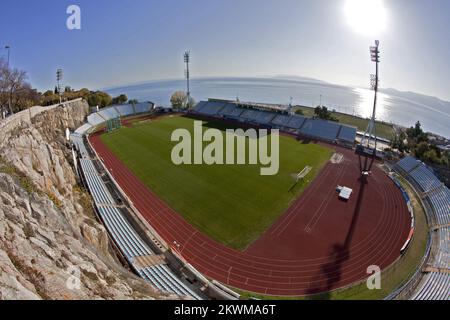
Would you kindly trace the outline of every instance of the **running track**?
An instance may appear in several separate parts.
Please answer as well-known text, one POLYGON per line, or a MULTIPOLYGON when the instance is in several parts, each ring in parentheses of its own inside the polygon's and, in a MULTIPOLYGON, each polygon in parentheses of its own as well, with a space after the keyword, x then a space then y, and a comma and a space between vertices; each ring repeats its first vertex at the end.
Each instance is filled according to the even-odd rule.
POLYGON ((169 245, 176 240, 180 245, 181 255, 198 270, 206 276, 233 287, 261 294, 272 295, 295 296, 325 292, 345 286, 368 277, 366 271, 369 266, 376 265, 384 269, 397 259, 410 230, 410 216, 401 193, 390 179, 378 168, 374 167, 368 184, 363 185, 358 181, 359 171, 357 156, 350 150, 334 146, 337 152, 344 154, 344 161, 339 164, 328 163, 318 176, 306 190, 270 228, 244 252, 236 251, 216 242, 195 229, 150 190, 103 144, 98 135, 93 135, 89 139, 95 149, 116 180, 142 215, 169 245), (335 189, 337 185, 344 185, 355 189, 351 199, 348 203, 339 201, 335 189))

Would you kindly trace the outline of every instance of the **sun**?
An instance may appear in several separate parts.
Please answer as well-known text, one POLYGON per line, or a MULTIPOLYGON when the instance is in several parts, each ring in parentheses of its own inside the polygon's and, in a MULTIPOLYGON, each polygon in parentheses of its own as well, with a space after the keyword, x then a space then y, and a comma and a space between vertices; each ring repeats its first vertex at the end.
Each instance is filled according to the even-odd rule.
POLYGON ((368 36, 379 36, 386 29, 387 19, 386 9, 382 0, 346 0, 344 9, 347 22, 352 28, 357 33, 368 36))

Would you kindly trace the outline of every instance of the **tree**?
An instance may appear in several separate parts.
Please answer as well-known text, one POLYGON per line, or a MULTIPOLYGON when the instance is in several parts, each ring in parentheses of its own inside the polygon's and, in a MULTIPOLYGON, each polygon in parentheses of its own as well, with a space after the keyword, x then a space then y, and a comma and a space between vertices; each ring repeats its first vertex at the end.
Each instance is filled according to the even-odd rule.
POLYGON ((49 97, 55 94, 54 93, 52 90, 48 90, 44 92, 43 96, 45 97, 49 97))
POLYGON ((428 137, 426 133, 422 130, 420 121, 417 121, 414 127, 412 127, 408 129, 407 130, 408 137, 416 143, 416 144, 422 142, 426 142, 428 141, 428 137))
POLYGON ((8 68, 6 63, 3 58, 0 58, 0 116, 3 117, 6 112, 8 108, 7 84, 8 68))
POLYGON ((83 88, 77 92, 77 96, 80 98, 82 98, 86 100, 89 96, 91 92, 90 91, 90 90, 86 88, 83 88))
POLYGON ((409 150, 408 146, 405 144, 406 136, 405 132, 401 131, 398 133, 396 133, 391 141, 390 146, 394 149, 396 149, 402 153, 409 150))
POLYGON ((427 151, 422 156, 424 160, 428 162, 440 164, 441 163, 440 158, 437 153, 435 149, 431 149, 427 151))
POLYGON ((301 109, 297 109, 295 112, 295 114, 300 115, 304 115, 303 111, 301 109))
POLYGON ((127 102, 130 104, 134 105, 139 103, 137 99, 131 99, 127 102))
POLYGON ((317 106, 314 111, 315 114, 317 118, 327 120, 338 122, 338 119, 331 115, 333 114, 329 111, 328 110, 326 106, 317 106))
POLYGON ((426 142, 420 142, 415 148, 414 152, 416 157, 420 159, 422 159, 425 153, 427 153, 429 150, 429 144, 426 142))
POLYGON ((22 110, 17 106, 16 108, 11 102, 17 97, 15 97, 26 85, 27 75, 25 71, 17 69, 16 68, 12 69, 4 62, 4 59, 0 59, 0 105, 2 113, 7 110, 12 114, 16 111, 22 110))
POLYGON ((120 95, 112 99, 112 104, 116 105, 120 105, 125 103, 129 100, 128 99, 127 95, 123 94, 120 95))
POLYGON ((179 109, 183 108, 183 105, 187 97, 186 93, 182 91, 177 91, 173 93, 170 100, 171 104, 174 109, 179 109))
POLYGON ((39 104, 41 100, 41 96, 36 89, 33 89, 29 83, 25 83, 19 87, 16 92, 12 97, 11 103, 14 107, 14 111, 18 112, 19 111, 26 109, 39 104))
POLYGON ((102 108, 103 108, 112 104, 112 99, 107 93, 99 91, 95 91, 97 92, 91 92, 87 98, 87 100, 88 104, 92 107, 98 106, 102 108))

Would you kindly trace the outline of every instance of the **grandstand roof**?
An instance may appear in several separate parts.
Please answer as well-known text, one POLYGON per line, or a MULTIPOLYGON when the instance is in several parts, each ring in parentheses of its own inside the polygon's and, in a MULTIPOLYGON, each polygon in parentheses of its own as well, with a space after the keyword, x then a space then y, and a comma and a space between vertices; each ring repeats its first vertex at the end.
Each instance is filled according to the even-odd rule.
POLYGON ((241 101, 235 100, 237 101, 228 100, 224 100, 211 98, 207 101, 214 102, 223 102, 232 103, 238 106, 238 107, 249 108, 257 109, 267 111, 281 111, 286 112, 290 109, 289 105, 276 104, 262 103, 253 102, 241 101))

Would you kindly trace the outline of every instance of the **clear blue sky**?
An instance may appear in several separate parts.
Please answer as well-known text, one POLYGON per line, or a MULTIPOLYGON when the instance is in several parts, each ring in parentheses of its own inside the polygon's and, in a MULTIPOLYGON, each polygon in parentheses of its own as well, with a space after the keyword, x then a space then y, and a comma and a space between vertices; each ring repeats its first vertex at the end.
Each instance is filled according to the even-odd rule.
MULTIPOLYGON (((84 87, 97 88, 155 79, 178 78, 183 76, 182 53, 186 48, 192 51, 192 72, 194 76, 245 76, 294 75, 316 78, 334 83, 367 87, 372 66, 369 61, 368 48, 374 39, 370 36, 358 33, 349 26, 344 11, 345 0, 116 0, 112 1, 100 0, 0 0, 0 46, 11 45, 11 64, 27 71, 32 85, 43 91, 54 86, 55 70, 59 67, 64 68, 66 84, 76 88, 84 87), (66 27, 66 9, 71 3, 81 6, 82 31, 69 31, 66 27)), ((432 95, 450 101, 450 0, 384 0, 387 13, 387 28, 380 37, 382 45, 382 86, 432 95)), ((0 56, 7 52, 2 48, 0 56)))

